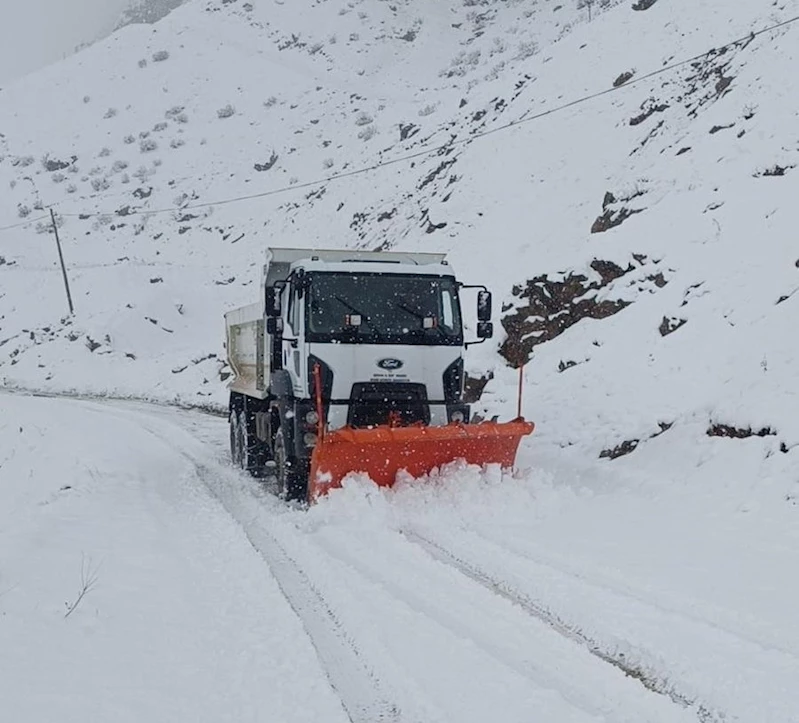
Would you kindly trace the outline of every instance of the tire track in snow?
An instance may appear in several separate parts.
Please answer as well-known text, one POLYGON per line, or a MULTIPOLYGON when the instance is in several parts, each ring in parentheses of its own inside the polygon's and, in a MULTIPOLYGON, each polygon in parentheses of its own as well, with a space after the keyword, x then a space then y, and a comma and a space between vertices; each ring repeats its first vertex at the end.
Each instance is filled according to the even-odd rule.
POLYGON ((416 723, 416 718, 409 718, 388 690, 336 613, 304 570, 275 535, 263 526, 258 518, 253 519, 251 514, 235 495, 220 494, 219 484, 214 484, 219 473, 183 452, 194 466, 198 478, 240 524, 252 546, 266 562, 284 597, 301 622, 315 650, 330 684, 337 694, 351 723, 416 723))
MULTIPOLYGON (((160 440, 165 438, 163 429, 154 428, 154 421, 160 426, 166 424, 171 428, 169 438, 174 450, 191 465, 198 480, 241 526, 249 542, 267 564, 282 594, 302 624, 331 686, 339 697, 343 708, 351 723, 423 723, 418 717, 409 716, 393 697, 332 608, 317 587, 277 537, 264 526, 262 517, 256 515, 263 507, 263 501, 255 498, 250 488, 237 492, 235 487, 243 481, 233 470, 202 461, 202 457, 213 458, 206 450, 203 454, 195 453, 188 445, 176 440, 174 432, 178 431, 189 437, 193 436, 173 420, 149 415, 141 410, 123 408, 109 403, 109 412, 135 422, 139 427, 160 440), (259 504, 255 514, 247 502, 259 504)), ((79 400, 93 404, 103 400, 79 400)), ((192 437, 192 447, 198 441, 192 437)))
MULTIPOLYGON (((466 587, 455 585, 450 581, 438 591, 431 584, 433 579, 444 580, 428 567, 425 580, 424 566, 418 566, 418 560, 404 559, 399 548, 383 562, 373 553, 362 555, 361 546, 385 554, 390 549, 382 543, 369 545, 367 540, 337 533, 325 535, 321 549, 373 585, 380 587, 392 599, 426 618, 455 639, 468 640, 485 658, 528 680, 535 686, 555 692, 569 705, 597 719, 613 721, 713 720, 699 716, 696 706, 664 695, 656 706, 644 702, 645 692, 619 686, 618 666, 607 667, 608 660, 603 658, 602 670, 588 663, 596 663, 585 653, 585 640, 558 620, 555 625, 535 614, 536 623, 546 623, 539 631, 519 625, 510 608, 484 607, 485 598, 468 594, 468 586, 474 581, 495 594, 495 589, 469 575, 466 587), (561 645, 552 646, 541 633, 553 627, 558 634, 570 641, 565 648, 561 645), (516 620, 512 638, 502 634, 502 626, 516 620), (403 559, 408 570, 417 569, 418 576, 402 575, 403 559), (672 716, 667 708, 678 702, 680 715, 672 716), (572 673, 564 675, 562 665, 567 658, 572 673), (610 699, 605 691, 612 689, 618 691, 610 699), (519 647, 519 640, 526 640, 528 645, 519 647), (528 650, 536 650, 537 654, 530 658, 528 650), (573 642, 579 644, 579 650, 574 650, 573 642)), ((385 530, 389 534, 411 541, 408 535, 396 530, 385 530)), ((517 609, 516 600, 503 595, 517 609)), ((631 677, 630 671, 622 670, 625 676, 631 677)), ((462 574, 462 570, 455 568, 455 574, 462 574)))
POLYGON ((724 713, 712 710, 693 698, 682 694, 663 677, 659 677, 627 660, 623 654, 610 652, 581 630, 579 626, 566 622, 548 607, 516 588, 506 580, 492 574, 465 560, 430 538, 405 526, 400 532, 410 541, 416 544, 435 560, 451 567, 478 584, 519 607, 531 616, 543 622, 550 628, 566 638, 579 644, 594 656, 641 683, 650 692, 667 697, 681 707, 695 711, 698 719, 704 723, 722 723, 728 719, 724 713))
POLYGON ((503 549, 522 559, 527 560, 533 564, 574 579, 593 588, 604 590, 618 596, 622 596, 642 605, 656 609, 667 615, 674 615, 688 620, 698 625, 708 627, 748 645, 754 646, 764 651, 777 653, 795 660, 799 659, 795 650, 771 640, 766 640, 754 634, 735 629, 710 617, 699 614, 690 607, 662 602, 649 594, 643 593, 631 586, 607 580, 595 572, 589 573, 530 551, 517 545, 513 541, 490 534, 476 526, 469 526, 469 532, 493 546, 503 549))

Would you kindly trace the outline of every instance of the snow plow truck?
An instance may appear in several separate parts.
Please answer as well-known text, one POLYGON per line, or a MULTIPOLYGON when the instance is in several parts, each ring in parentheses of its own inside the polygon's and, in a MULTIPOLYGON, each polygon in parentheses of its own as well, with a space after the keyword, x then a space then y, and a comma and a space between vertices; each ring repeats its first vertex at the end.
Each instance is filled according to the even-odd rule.
POLYGON ((312 501, 338 486, 349 472, 363 472, 378 485, 391 487, 402 470, 417 478, 444 464, 463 458, 467 463, 513 466, 520 439, 533 431, 534 425, 520 417, 512 421, 471 423, 469 405, 463 402, 464 349, 492 337, 491 294, 485 287, 460 284, 443 254, 271 248, 267 252, 258 302, 226 313, 226 353, 231 371, 229 414, 231 458, 234 464, 258 477, 275 477, 280 494, 290 500, 312 501), (476 339, 465 341, 460 298, 465 289, 476 291, 477 315, 476 339))

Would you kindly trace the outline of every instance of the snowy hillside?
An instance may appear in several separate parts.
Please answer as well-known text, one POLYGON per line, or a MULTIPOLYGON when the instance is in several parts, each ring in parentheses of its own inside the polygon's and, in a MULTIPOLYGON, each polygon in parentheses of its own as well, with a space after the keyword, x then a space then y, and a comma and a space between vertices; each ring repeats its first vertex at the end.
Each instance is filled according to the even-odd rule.
MULTIPOLYGON (((252 299, 266 244, 446 250, 463 278, 489 284, 505 302, 502 322, 512 335, 501 348, 515 365, 536 348, 527 370, 529 412, 539 423, 540 441, 579 446, 592 454, 642 442, 674 424, 666 436, 702 437, 715 424, 764 433, 759 450, 789 449, 799 441, 794 407, 796 342, 790 331, 799 280, 796 249, 789 242, 797 154, 793 25, 756 36, 636 83, 637 78, 794 16, 797 3, 660 2, 636 11, 625 3, 595 3, 590 22, 587 8, 543 2, 424 3, 411 2, 251 4, 192 1, 153 26, 136 25, 2 93, 0 112, 0 215, 4 227, 30 219, 32 223, 2 232, 2 376, 8 384, 223 403, 221 311, 252 299), (57 209, 78 314, 64 321, 66 303, 43 205, 57 209), (477 136, 617 84, 620 90, 484 138, 477 136), (440 151, 333 182, 309 182, 438 146, 440 151), (301 187, 275 196, 258 196, 294 185, 301 187)), ((492 410, 510 413, 504 386, 515 378, 487 345, 472 355, 473 373, 494 372, 485 400, 492 410)), ((777 456, 765 463, 776 474, 788 458, 777 456)))
POLYGON ((0 681, 18 672, 12 705, 32 718, 49 717, 39 671, 67 720, 83 720, 97 698, 81 681, 99 681, 101 710, 116 710, 113 692, 144 671, 123 706, 130 719, 170 720, 190 709, 200 719, 262 720, 267 707, 283 720, 339 720, 341 704, 356 721, 528 721, 531 709, 545 720, 798 722, 799 626, 795 615, 799 439, 796 317, 799 300, 797 74, 799 0, 567 0, 286 0, 190 0, 153 25, 129 24, 85 50, 0 92, 0 386, 224 408, 226 400, 222 313, 254 299, 267 245, 447 251, 460 279, 493 288, 498 337, 467 352, 472 384, 485 387, 476 408, 483 416, 513 417, 519 365, 524 364, 524 415, 537 422, 514 477, 453 468, 425 483, 383 494, 356 479, 307 513, 288 509, 227 467, 225 421, 141 404, 31 399, 0 394, 0 648, 14 650, 0 681), (85 552, 106 561, 100 587, 63 627, 85 552), (55 210, 76 307, 70 318, 49 219, 55 210), (58 676, 75 659, 50 653, 51 645, 86 646, 72 677, 58 676), (304 708, 294 670, 318 693, 304 708), (278 694, 252 677, 254 668, 280 681, 278 694), (182 672, 166 693, 159 672, 182 672), (250 624, 259 645, 240 633, 250 624), (130 658, 115 654, 133 641, 130 658))

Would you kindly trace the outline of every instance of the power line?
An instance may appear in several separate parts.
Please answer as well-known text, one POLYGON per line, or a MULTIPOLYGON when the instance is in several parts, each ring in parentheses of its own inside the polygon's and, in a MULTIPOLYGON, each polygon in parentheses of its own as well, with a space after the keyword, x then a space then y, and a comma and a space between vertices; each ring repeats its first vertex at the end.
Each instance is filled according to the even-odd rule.
POLYGON ((1 227, 0 228, 0 232, 12 230, 18 228, 44 220, 48 218, 46 215, 44 215, 31 219, 26 219, 17 223, 1 227))
MULTIPOLYGON (((452 139, 447 143, 421 149, 414 152, 347 171, 316 179, 259 192, 213 201, 187 204, 182 206, 136 211, 131 211, 124 216, 152 216, 225 205, 268 197, 318 186, 364 174, 438 153, 445 152, 455 147, 535 121, 619 91, 631 86, 704 59, 714 54, 719 54, 736 45, 743 43, 748 44, 761 35, 789 26, 799 21, 798 15, 748 34, 699 54, 667 65, 634 78, 618 86, 613 86, 578 98, 542 111, 472 134, 468 138, 452 139)), ((58 214, 65 217, 92 218, 117 215, 116 211, 104 212, 61 212, 58 214)), ((33 221, 6 227, 0 227, 0 231, 9 230, 33 221)))

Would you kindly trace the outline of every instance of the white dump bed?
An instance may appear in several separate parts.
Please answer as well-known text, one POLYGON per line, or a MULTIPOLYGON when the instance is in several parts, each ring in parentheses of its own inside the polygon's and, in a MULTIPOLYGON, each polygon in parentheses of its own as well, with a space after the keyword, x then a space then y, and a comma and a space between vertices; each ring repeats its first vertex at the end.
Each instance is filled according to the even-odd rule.
POLYGON ((264 361, 266 340, 264 333, 264 312, 263 299, 260 302, 236 309, 225 314, 227 343, 226 345, 228 361, 235 377, 228 387, 233 391, 260 398, 264 398, 266 391, 268 369, 264 361))

